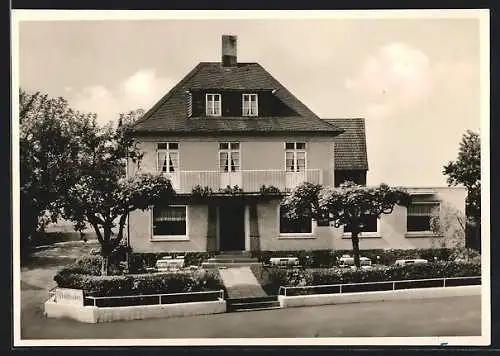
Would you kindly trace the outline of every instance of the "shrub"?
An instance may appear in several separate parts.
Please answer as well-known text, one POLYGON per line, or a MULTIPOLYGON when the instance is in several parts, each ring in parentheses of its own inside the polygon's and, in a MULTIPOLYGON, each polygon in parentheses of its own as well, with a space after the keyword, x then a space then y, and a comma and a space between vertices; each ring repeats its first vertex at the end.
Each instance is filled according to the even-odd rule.
MULTIPOLYGON (((434 261, 435 257, 440 261, 454 261, 457 257, 466 260, 467 254, 456 249, 436 248, 429 249, 369 249, 360 251, 362 257, 366 257, 371 259, 372 263, 378 263, 384 265, 393 265, 396 260, 401 259, 413 259, 422 258, 430 261, 434 261)), ((252 257, 256 257, 261 262, 267 263, 271 257, 297 257, 301 266, 308 268, 332 267, 336 265, 338 260, 342 255, 347 254, 352 255, 352 250, 316 250, 312 251, 302 250, 294 251, 266 251, 252 252, 252 257)), ((479 254, 473 252, 469 252, 469 259, 474 258, 480 260, 479 254)))
POLYGON ((175 257, 180 255, 184 256, 185 266, 196 265, 194 266, 199 266, 205 261, 209 258, 214 256, 215 253, 205 252, 189 252, 185 253, 131 253, 129 257, 129 273, 143 273, 147 270, 145 269, 155 267, 156 261, 161 258, 166 256, 170 256, 175 257))
POLYGON ((102 257, 99 255, 88 255, 80 258, 72 265, 76 268, 74 270, 75 272, 79 270, 77 273, 90 275, 97 276, 101 275, 102 257))
POLYGON ((217 290, 224 289, 218 272, 214 272, 198 271, 194 273, 171 273, 151 274, 108 276, 85 275, 76 272, 72 269, 64 269, 54 277, 58 287, 65 288, 80 289, 84 290, 86 295, 93 296, 113 296, 136 295, 191 292, 217 290))
POLYGON ((265 268, 260 265, 251 265, 251 270, 267 294, 273 295, 277 294, 280 286, 303 286, 310 285, 311 281, 311 274, 305 270, 296 268, 291 269, 277 268, 265 268))
POLYGON ((270 294, 276 294, 281 286, 287 286, 291 287, 305 285, 326 285, 352 283, 379 282, 388 281, 441 278, 481 276, 481 267, 480 263, 470 262, 455 262, 449 261, 424 264, 413 264, 402 266, 392 266, 388 267, 384 266, 370 269, 361 269, 357 270, 337 268, 329 269, 285 269, 273 267, 265 268, 258 266, 252 266, 252 271, 263 287, 270 294))

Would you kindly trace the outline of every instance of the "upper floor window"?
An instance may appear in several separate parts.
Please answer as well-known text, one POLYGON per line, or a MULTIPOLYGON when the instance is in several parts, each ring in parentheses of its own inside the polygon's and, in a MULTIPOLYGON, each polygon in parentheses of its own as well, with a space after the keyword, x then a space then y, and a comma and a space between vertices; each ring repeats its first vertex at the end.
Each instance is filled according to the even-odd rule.
POLYGON ((179 151, 178 153, 179 144, 175 142, 170 142, 166 143, 157 143, 157 171, 164 173, 171 173, 179 171, 179 151))
POLYGON ((306 143, 302 142, 285 142, 285 163, 287 172, 304 172, 306 168, 306 143))
POLYGON ((206 94, 206 115, 209 116, 221 116, 221 94, 206 94))
POLYGON ((240 144, 237 142, 224 142, 219 144, 219 168, 221 172, 235 172, 240 171, 240 144))
POLYGON ((439 208, 439 202, 415 202, 410 204, 407 210, 407 232, 427 232, 431 231, 431 219, 435 210, 439 208))
POLYGON ((243 107, 242 115, 245 116, 258 116, 258 95, 256 94, 243 94, 242 97, 242 109, 243 107))

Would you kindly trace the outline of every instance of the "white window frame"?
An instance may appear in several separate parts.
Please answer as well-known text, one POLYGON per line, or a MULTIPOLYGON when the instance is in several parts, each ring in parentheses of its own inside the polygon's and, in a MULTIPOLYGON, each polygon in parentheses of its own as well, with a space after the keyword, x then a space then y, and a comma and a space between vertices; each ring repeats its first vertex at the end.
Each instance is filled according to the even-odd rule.
POLYGON ((222 95, 219 93, 206 93, 205 108, 206 117, 207 116, 218 117, 222 116, 222 95), (213 108, 215 112, 216 107, 218 111, 218 113, 213 112, 209 112, 209 97, 210 97, 215 100, 212 101, 214 104, 212 108, 213 108), (214 97, 218 97, 218 101, 216 101, 214 97), (215 102, 219 104, 215 107, 215 102))
POLYGON ((156 172, 163 174, 169 174, 178 173, 180 169, 180 144, 177 142, 157 142, 156 145, 156 172), (167 158, 167 162, 170 162, 170 154, 174 152, 177 153, 177 170, 173 172, 169 171, 170 166, 168 166, 168 171, 164 172, 160 170, 160 162, 159 157, 160 153, 165 153, 167 158), (158 146, 160 144, 166 144, 168 148, 164 149, 159 149, 158 146), (178 149, 170 149, 170 144, 177 144, 178 149))
POLYGON ((218 154, 218 169, 219 173, 232 173, 241 172, 241 142, 229 141, 223 141, 225 142, 220 142, 218 143, 219 147, 218 154), (238 152, 239 160, 239 165, 237 170, 233 171, 231 169, 231 153, 233 152, 238 152), (225 171, 221 169, 221 153, 227 153, 228 157, 228 171, 225 171), (225 149, 221 149, 220 146, 222 144, 227 144, 229 148, 225 149), (231 144, 238 144, 238 149, 235 149, 231 148, 231 144))
MULTIPOLYGON (((364 232, 360 232, 358 235, 359 238, 380 238, 381 236, 381 227, 380 229, 381 223, 381 217, 377 219, 377 228, 376 226, 377 231, 364 232)), ((352 232, 344 232, 343 230, 343 238, 348 238, 349 240, 352 236, 352 232)), ((344 227, 341 228, 344 230, 344 227)))
POLYGON ((281 223, 280 204, 278 204, 276 213, 277 217, 278 236, 276 237, 279 239, 315 239, 317 238, 316 234, 317 222, 316 220, 311 218, 311 232, 309 233, 281 233, 281 223))
MULTIPOLYGON (((422 236, 425 237, 438 236, 440 235, 436 233, 431 230, 413 231, 408 231, 408 216, 410 215, 408 212, 408 208, 406 208, 405 223, 405 236, 410 237, 418 237, 422 236)), ((439 201, 416 201, 409 203, 412 205, 431 205, 441 207, 441 202, 439 201)))
POLYGON ((153 215, 154 206, 151 206, 150 211, 150 225, 151 229, 150 236, 151 236, 150 241, 154 242, 161 241, 189 241, 189 210, 188 205, 169 205, 168 207, 185 207, 186 216, 185 221, 186 219, 186 235, 154 235, 154 213, 153 215))
POLYGON ((307 142, 303 141, 299 141, 293 142, 289 141, 284 143, 285 153, 284 160, 285 172, 288 173, 305 173, 307 170, 308 163, 307 152, 307 142), (287 165, 286 160, 287 152, 289 152, 293 153, 294 169, 293 171, 288 171, 287 169, 287 165), (297 158, 298 154, 296 153, 304 153, 304 170, 302 171, 297 171, 297 158), (305 145, 305 149, 297 149, 297 143, 302 143, 305 145), (295 144, 293 149, 287 149, 286 147, 287 143, 291 143, 295 144))
POLYGON ((254 93, 243 93, 242 96, 242 116, 248 116, 246 117, 254 116, 258 116, 258 94, 254 93), (249 108, 251 112, 247 114, 247 113, 244 112, 245 104, 245 98, 248 98, 248 108, 249 108), (251 109, 253 109, 251 103, 252 103, 251 98, 255 96, 255 112, 251 109))

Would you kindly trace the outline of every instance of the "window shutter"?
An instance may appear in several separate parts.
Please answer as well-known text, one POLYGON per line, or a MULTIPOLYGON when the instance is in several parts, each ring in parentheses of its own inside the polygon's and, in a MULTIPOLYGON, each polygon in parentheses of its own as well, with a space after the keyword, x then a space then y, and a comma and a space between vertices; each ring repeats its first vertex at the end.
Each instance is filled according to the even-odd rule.
POLYGON ((188 117, 192 117, 192 112, 193 102, 192 93, 189 91, 187 91, 187 113, 188 117))

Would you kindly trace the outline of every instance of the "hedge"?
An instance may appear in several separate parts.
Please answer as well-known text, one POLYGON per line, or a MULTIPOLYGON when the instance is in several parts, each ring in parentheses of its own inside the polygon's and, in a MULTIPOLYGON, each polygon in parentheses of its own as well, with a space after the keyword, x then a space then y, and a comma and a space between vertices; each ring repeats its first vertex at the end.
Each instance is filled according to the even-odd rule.
POLYGON ((54 278, 58 286, 62 288, 80 289, 84 290, 86 295, 91 296, 115 296, 134 295, 178 293, 204 291, 210 291, 223 289, 223 284, 217 271, 197 271, 193 273, 166 273, 150 274, 128 275, 103 276, 83 274, 73 268, 67 268, 59 272, 54 278))
MULTIPOLYGON (((430 248, 428 249, 369 249, 360 251, 361 256, 366 257, 371 259, 372 263, 378 263, 384 265, 392 265, 397 259, 415 259, 420 258, 434 261, 435 258, 440 261, 447 261, 454 260, 458 258, 463 259, 467 258, 467 252, 464 248, 463 250, 440 248, 430 248)), ((306 250, 300 250, 296 251, 264 251, 252 252, 252 257, 258 258, 259 262, 268 262, 271 257, 298 257, 300 265, 313 268, 330 267, 335 266, 338 259, 345 254, 352 255, 352 250, 318 250, 314 251, 306 250)), ((476 260, 480 260, 480 256, 475 250, 469 250, 469 258, 476 260)))
POLYGON ((212 252, 188 252, 184 253, 131 253, 129 257, 129 273, 141 273, 145 272, 146 268, 155 266, 157 260, 163 258, 161 257, 170 256, 175 257, 180 255, 184 256, 185 266, 196 265, 194 266, 199 266, 205 261, 211 257, 212 257, 216 254, 212 252))
POLYGON ((268 294, 277 294, 280 286, 302 286, 325 285, 352 283, 375 282, 419 279, 442 278, 460 277, 481 276, 481 267, 480 263, 474 262, 449 262, 439 262, 424 264, 413 264, 402 266, 381 267, 369 269, 363 269, 355 270, 342 268, 324 269, 285 269, 273 267, 265 268, 257 265, 251 266, 252 270, 254 274, 268 294))

